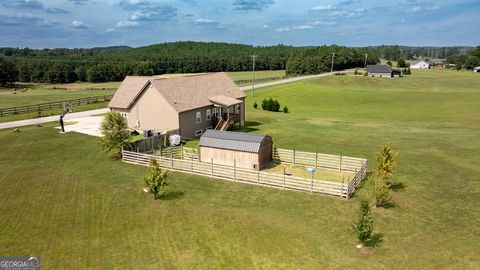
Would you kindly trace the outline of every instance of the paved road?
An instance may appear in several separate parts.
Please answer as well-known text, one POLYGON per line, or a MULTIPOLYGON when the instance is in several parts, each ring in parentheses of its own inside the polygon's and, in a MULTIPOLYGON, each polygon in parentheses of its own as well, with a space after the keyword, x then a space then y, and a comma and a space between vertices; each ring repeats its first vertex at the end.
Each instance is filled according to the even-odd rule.
MULTIPOLYGON (((59 121, 59 119, 60 115, 54 115, 56 116, 51 116, 32 119, 23 120, 0 123, 0 129, 14 128, 17 127, 32 125, 50 122, 59 121)), ((79 112, 67 114, 64 119, 66 121, 76 118, 96 115, 105 113, 109 111, 107 107, 103 109, 99 109, 79 112)))
MULTIPOLYGON (((281 80, 264 83, 255 85, 255 89, 265 87, 270 86, 287 83, 293 82, 301 80, 309 79, 314 78, 328 76, 333 74, 335 73, 324 73, 322 74, 312 75, 306 76, 296 77, 288 79, 281 80)), ((252 89, 252 86, 250 85, 248 86, 241 87, 239 88, 243 91, 250 90, 252 89)))

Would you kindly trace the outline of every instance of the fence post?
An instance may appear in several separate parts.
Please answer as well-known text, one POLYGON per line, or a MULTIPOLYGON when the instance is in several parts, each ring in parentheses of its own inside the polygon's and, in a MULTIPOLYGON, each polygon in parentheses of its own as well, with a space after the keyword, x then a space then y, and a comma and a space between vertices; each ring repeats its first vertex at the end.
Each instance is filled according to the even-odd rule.
POLYGON ((233 179, 234 177, 234 182, 236 182, 236 159, 234 159, 234 169, 233 174, 234 172, 233 179))
POLYGON ((213 177, 213 158, 211 158, 211 174, 213 177))
POLYGON ((137 160, 137 164, 141 164, 139 162, 139 148, 137 144, 137 156, 136 154, 137 160))
POLYGON ((283 169, 283 189, 285 189, 285 185, 286 171, 285 166, 283 169))
POLYGON ((193 154, 191 157, 191 172, 193 175, 193 154))
POLYGON ((184 159, 184 151, 183 144, 181 144, 181 159, 184 159))
POLYGON ((295 166, 295 162, 296 163, 295 161, 296 157, 295 151, 296 152, 295 148, 293 148, 293 166, 295 166))
POLYGON ((3 109, 0 109, 0 116, 3 116, 3 109))
POLYGON ((172 170, 174 166, 173 163, 173 153, 171 145, 170 148, 170 152, 171 166, 172 170))
POLYGON ((311 182, 311 189, 310 191, 313 195, 313 189, 314 177, 314 173, 312 173, 311 182))
POLYGON ((342 162, 343 158, 342 153, 340 153, 339 168, 340 173, 342 170, 342 162))
POLYGON ((315 168, 319 167, 318 166, 318 152, 316 149, 315 156, 315 168))
POLYGON ((260 183, 260 171, 257 171, 257 183, 260 183))

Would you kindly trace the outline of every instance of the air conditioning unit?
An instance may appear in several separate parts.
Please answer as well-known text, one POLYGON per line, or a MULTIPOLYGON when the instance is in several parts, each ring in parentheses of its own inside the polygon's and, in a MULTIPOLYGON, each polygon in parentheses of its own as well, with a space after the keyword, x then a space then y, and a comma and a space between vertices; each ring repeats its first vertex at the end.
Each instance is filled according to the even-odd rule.
POLYGON ((176 146, 180 145, 181 141, 181 136, 176 134, 169 136, 169 141, 171 146, 176 146))

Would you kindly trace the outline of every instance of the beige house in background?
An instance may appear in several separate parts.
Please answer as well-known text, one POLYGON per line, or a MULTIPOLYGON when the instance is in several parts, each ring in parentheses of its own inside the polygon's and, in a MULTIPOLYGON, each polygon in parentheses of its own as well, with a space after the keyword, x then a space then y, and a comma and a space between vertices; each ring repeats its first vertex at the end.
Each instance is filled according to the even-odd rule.
POLYGON ((243 126, 245 122, 245 95, 225 73, 210 73, 170 78, 131 76, 126 77, 114 95, 108 106, 112 111, 118 111, 127 119, 129 128, 137 130, 155 130, 159 132, 166 132, 179 134, 183 137, 190 138, 201 136, 207 129, 227 130, 237 126, 243 126))

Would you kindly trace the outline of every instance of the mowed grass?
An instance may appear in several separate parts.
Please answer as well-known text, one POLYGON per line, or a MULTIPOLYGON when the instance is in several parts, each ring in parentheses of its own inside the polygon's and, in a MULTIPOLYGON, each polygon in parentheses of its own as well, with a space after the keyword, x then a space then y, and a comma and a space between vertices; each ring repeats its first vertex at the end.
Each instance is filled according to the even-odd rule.
POLYGON ((351 230, 352 221, 356 218, 359 201, 367 196, 367 187, 363 188, 350 200, 305 193, 278 190, 174 173, 170 190, 165 199, 155 201, 147 194, 142 193, 142 176, 147 168, 109 160, 99 150, 96 138, 72 133, 60 134, 50 126, 24 128, 20 134, 7 130, 0 131, 0 217, 0 255, 40 255, 44 268, 107 269, 117 268, 152 269, 221 269, 225 268, 308 269, 478 269, 480 265, 478 254, 480 211, 480 161, 478 157, 480 146, 480 78, 473 73, 429 70, 416 72, 410 77, 394 79, 342 76, 327 77, 256 90, 257 101, 270 96, 287 105, 291 112, 287 114, 252 109, 253 97, 247 99, 248 132, 271 134, 278 147, 354 156, 367 156, 372 166, 374 152, 379 150, 383 142, 390 141, 399 153, 399 167, 394 181, 405 186, 393 194, 395 206, 389 209, 373 209, 376 230, 383 237, 376 248, 355 249, 356 240, 351 230))

